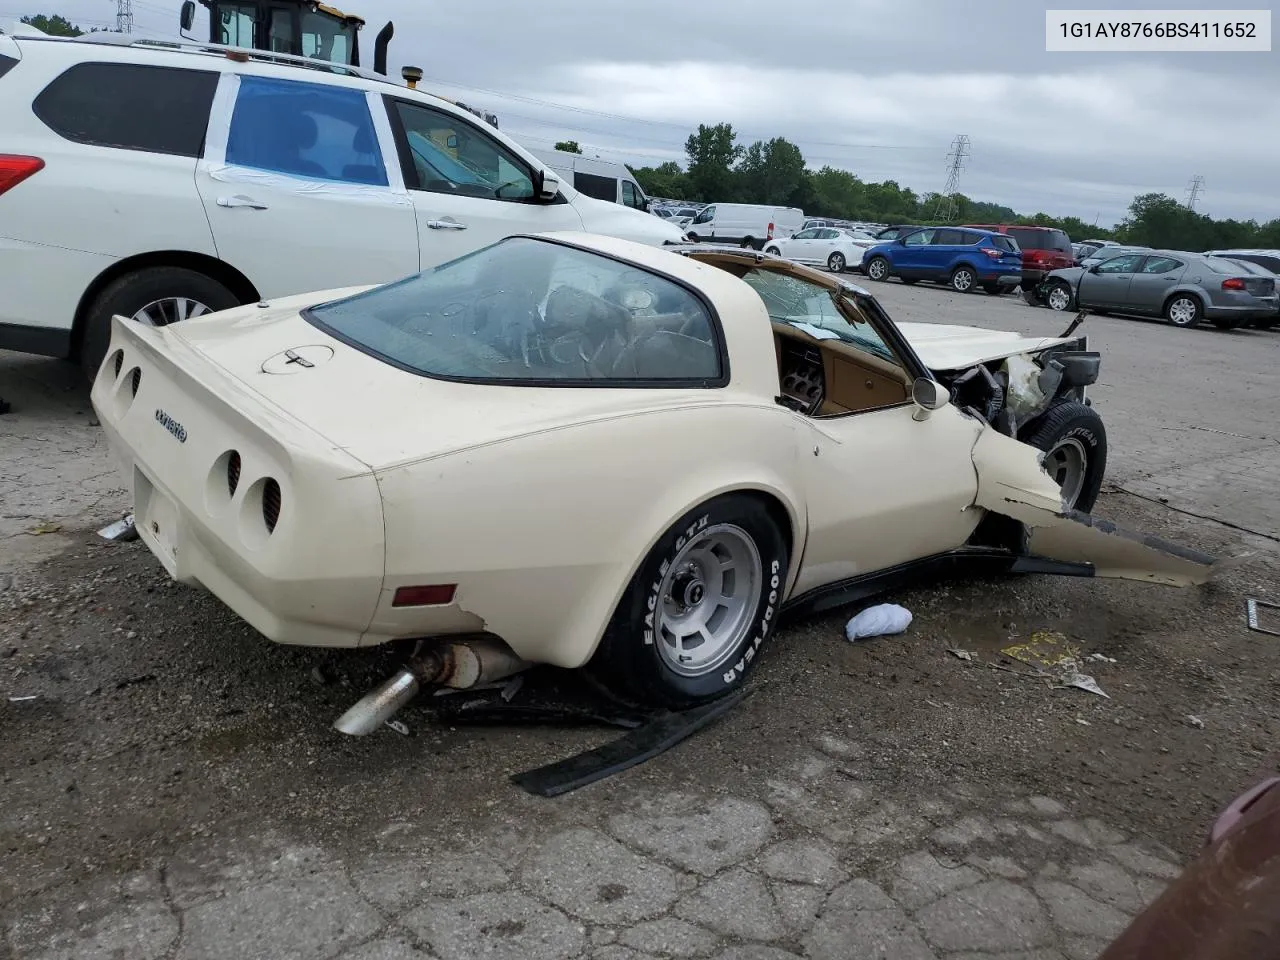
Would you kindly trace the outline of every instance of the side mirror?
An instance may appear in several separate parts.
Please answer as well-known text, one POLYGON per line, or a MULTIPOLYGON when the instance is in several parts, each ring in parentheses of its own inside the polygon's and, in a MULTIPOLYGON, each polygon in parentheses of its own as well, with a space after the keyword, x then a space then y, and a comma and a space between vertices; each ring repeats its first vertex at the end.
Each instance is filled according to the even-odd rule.
POLYGON ((1087 272, 1097 274, 1101 263, 1097 264, 1094 264, 1087 268, 1087 272))
POLYGON ((917 409, 914 415, 915 420, 924 420, 934 411, 940 409, 948 404, 951 399, 950 393, 943 385, 928 377, 919 377, 912 383, 911 398, 917 409))
POLYGON ((194 0, 185 0, 180 9, 180 27, 182 31, 189 31, 192 27, 196 10, 196 5, 194 0))
POLYGON ((560 178, 554 173, 546 169, 539 171, 535 185, 538 197, 545 202, 549 202, 555 199, 560 193, 562 183, 560 178))

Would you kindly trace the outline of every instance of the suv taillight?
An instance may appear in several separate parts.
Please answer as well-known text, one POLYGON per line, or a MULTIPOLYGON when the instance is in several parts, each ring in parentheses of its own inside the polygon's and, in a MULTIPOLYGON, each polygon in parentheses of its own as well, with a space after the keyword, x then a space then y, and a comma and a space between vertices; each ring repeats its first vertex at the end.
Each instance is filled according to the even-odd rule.
POLYGON ((1230 278, 1223 281, 1221 287, 1226 290, 1242 290, 1246 289, 1246 284, 1244 280, 1240 278, 1230 278))
POLYGON ((984 247, 979 249, 981 253, 993 259, 999 259, 1002 255, 1002 251, 995 248, 984 247))
POLYGON ((0 194, 4 193, 43 168, 45 164, 41 158, 29 156, 0 154, 0 194))

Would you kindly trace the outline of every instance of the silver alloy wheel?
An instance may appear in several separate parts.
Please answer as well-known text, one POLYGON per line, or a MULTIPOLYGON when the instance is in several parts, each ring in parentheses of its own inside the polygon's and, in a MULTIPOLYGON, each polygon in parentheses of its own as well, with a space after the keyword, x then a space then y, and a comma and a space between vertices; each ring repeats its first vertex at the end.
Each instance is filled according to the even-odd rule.
POLYGON ((880 258, 875 258, 868 266, 868 274, 871 279, 879 281, 884 279, 888 271, 886 262, 880 258))
POLYGON ((1082 442, 1076 437, 1068 437, 1061 440, 1044 455, 1043 468, 1060 488, 1065 505, 1073 510, 1083 489, 1088 467, 1088 454, 1082 442))
POLYGON ((715 671, 734 655, 741 642, 751 629, 763 588, 763 570, 759 551, 752 537, 738 525, 725 523, 708 526, 683 545, 667 569, 658 591, 660 611, 655 635, 658 651, 667 667, 684 677, 698 677, 715 671))
POLYGON ((179 297, 171 297, 152 301, 135 312, 131 319, 153 326, 162 326, 214 312, 208 306, 194 299, 179 297))
POLYGON ((955 271, 952 277, 952 284, 953 288, 961 292, 966 292, 972 287, 974 280, 974 276, 972 272, 965 268, 960 268, 955 271))
POLYGON ((845 269, 846 263, 844 256, 837 252, 830 255, 828 262, 829 269, 833 272, 841 272, 845 269))
POLYGON ((1047 303, 1051 309, 1059 311, 1064 311, 1069 308, 1071 299, 1070 292, 1064 285, 1055 283, 1048 292, 1047 299, 1047 303))
POLYGON ((1197 304, 1188 297, 1180 297, 1171 302, 1168 311, 1168 318, 1173 325, 1184 326, 1190 325, 1196 318, 1197 304))

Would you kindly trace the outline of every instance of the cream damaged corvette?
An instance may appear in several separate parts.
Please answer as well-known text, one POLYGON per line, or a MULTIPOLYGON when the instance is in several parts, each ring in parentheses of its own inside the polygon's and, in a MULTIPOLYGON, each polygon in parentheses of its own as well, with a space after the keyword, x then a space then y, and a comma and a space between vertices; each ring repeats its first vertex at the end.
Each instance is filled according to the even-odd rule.
POLYGON ((893 323, 870 294, 842 278, 749 250, 696 246, 662 249, 581 233, 515 236, 396 283, 291 297, 156 327, 117 315, 92 402, 132 487, 137 532, 174 579, 209 590, 272 642, 354 648, 413 640, 419 665, 401 687, 434 681, 463 685, 537 664, 582 668, 622 700, 677 709, 713 701, 740 685, 774 635, 779 616, 851 603, 923 574, 993 572, 1119 577, 1184 588, 1210 578, 1215 559, 1092 517, 1106 462, 1106 430, 1086 395, 1101 362, 1082 336, 1036 338, 955 326, 893 323), (421 657, 478 637, 470 682, 457 663, 421 668, 421 657))

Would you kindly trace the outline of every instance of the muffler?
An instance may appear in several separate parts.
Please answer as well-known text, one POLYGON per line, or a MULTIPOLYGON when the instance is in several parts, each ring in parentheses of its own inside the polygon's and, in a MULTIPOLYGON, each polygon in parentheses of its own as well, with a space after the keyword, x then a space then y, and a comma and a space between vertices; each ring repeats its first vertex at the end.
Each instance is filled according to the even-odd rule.
POLYGON ((365 736, 379 729, 427 686, 436 685, 459 689, 467 689, 501 680, 523 671, 532 665, 520 658, 499 638, 485 635, 444 641, 425 647, 421 643, 402 668, 358 701, 334 722, 334 729, 352 736, 365 736))

